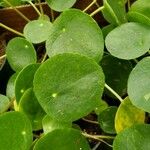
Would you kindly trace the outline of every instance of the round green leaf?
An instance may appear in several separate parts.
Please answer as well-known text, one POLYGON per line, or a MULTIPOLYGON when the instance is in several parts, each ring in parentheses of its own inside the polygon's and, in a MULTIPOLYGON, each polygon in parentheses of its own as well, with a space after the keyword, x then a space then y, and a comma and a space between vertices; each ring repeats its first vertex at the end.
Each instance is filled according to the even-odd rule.
POLYGON ((32 125, 33 130, 37 130, 42 129, 42 120, 45 115, 45 113, 39 104, 33 92, 32 88, 29 88, 29 89, 25 91, 25 92, 21 98, 19 104, 19 111, 20 111, 27 115, 27 116, 30 120, 32 125))
POLYGON ((86 115, 96 108, 97 104, 97 100, 99 100, 102 95, 104 86, 104 76, 101 67, 92 59, 87 58, 87 57, 76 54, 64 53, 65 54, 57 55, 49 59, 40 66, 35 75, 33 83, 34 85, 34 91, 37 98, 39 102, 44 109, 49 115, 58 120, 63 121, 74 121, 86 115))
POLYGON ((80 131, 73 129, 65 128, 67 129, 58 129, 51 132, 42 137, 35 145, 34 150, 65 150, 90 150, 90 148, 85 138, 81 135, 80 131))
POLYGON ((0 94, 0 114, 4 112, 8 109, 10 105, 10 101, 9 101, 8 97, 4 96, 5 95, 0 94))
POLYGON ((132 127, 128 128, 127 128, 118 134, 113 143, 113 150, 146 150, 150 149, 150 135, 149 137, 150 129, 150 125, 146 124, 140 124, 138 125, 133 125, 132 127))
POLYGON ((40 65, 41 64, 31 64, 29 65, 19 72, 19 73, 16 79, 15 84, 15 90, 16 102, 19 103, 21 97, 28 88, 32 87, 33 83, 33 81, 34 75, 36 71, 40 65))
POLYGON ((107 50, 114 56, 123 59, 133 59, 141 56, 147 52, 149 50, 150 46, 150 27, 143 24, 137 23, 131 22, 133 23, 126 23, 116 28, 110 32, 107 36, 105 41, 107 50))
POLYGON ((104 17, 108 22, 113 24, 114 25, 119 25, 123 23, 127 22, 126 16, 125 5, 125 1, 123 0, 103 0, 104 9, 102 11, 104 17))
POLYGON ((15 99, 15 81, 17 77, 18 73, 14 73, 9 79, 8 83, 7 84, 6 92, 6 96, 11 100, 15 99))
POLYGON ((46 0, 51 9, 55 10, 56 11, 60 12, 72 7, 76 1, 77 0, 46 0))
POLYGON ((130 10, 127 15, 129 21, 144 23, 145 24, 150 25, 150 1, 148 0, 137 0, 139 1, 135 1, 131 6, 130 10))
POLYGON ((46 42, 46 49, 49 56, 50 57, 57 54, 64 53, 77 53, 82 54, 94 59, 98 62, 100 61, 103 55, 103 52, 104 44, 102 32, 101 30, 94 20, 88 15, 79 10, 74 9, 70 9, 70 10, 64 12, 58 17, 54 23, 53 30, 51 34, 46 42))
POLYGON ((150 112, 150 57, 146 57, 140 61, 135 67, 132 71, 129 77, 128 84, 128 91, 129 97, 132 103, 139 108, 147 112, 150 112))
POLYGON ((21 113, 17 112, 7 112, 9 113, 5 113, 1 115, 0 116, 0 149, 3 150, 29 150, 30 145, 31 147, 32 139, 32 132, 31 125, 29 121, 26 117, 26 116, 21 113))
POLYGON ((140 109, 139 109, 133 105, 130 101, 128 97, 126 98, 125 98, 123 102, 120 105, 117 111, 115 119, 115 128, 117 133, 118 133, 126 128, 138 123, 144 123, 145 119, 145 112, 140 109))
POLYGON ((42 124, 43 124, 44 135, 45 134, 46 134, 53 131, 53 130, 58 129, 67 128, 69 128, 73 125, 69 122, 70 123, 63 122, 59 122, 61 121, 56 120, 53 118, 47 115, 43 118, 42 124))
POLYGON ((10 65, 14 71, 19 71, 25 67, 26 66, 32 63, 36 63, 37 58, 36 57, 36 53, 34 48, 32 44, 25 39, 24 38, 16 37, 9 41, 8 46, 7 44, 6 51, 7 59, 10 65))
POLYGON ((28 22, 24 28, 24 35, 26 38, 26 39, 35 44, 37 44, 43 42, 47 40, 51 32, 52 28, 52 23, 50 21, 39 19, 40 20, 35 20, 29 22, 29 24, 28 22))
POLYGON ((117 107, 115 106, 111 106, 107 108, 99 114, 98 119, 98 123, 99 121, 100 126, 104 132, 111 134, 115 134, 116 133, 115 128, 115 123, 114 119, 115 121, 115 116, 117 111, 117 107))
MULTIPOLYGON (((104 56, 101 62, 101 65, 103 69, 105 75, 106 81, 107 84, 113 89, 121 96, 124 96, 127 92, 127 81, 130 73, 132 69, 132 66, 130 62, 129 61, 116 58, 110 55, 106 55, 108 56, 104 56)), ((105 92, 106 94, 112 98, 116 98, 113 94, 106 89, 105 92)))
POLYGON ((112 24, 110 24, 108 25, 103 27, 102 30, 102 31, 104 38, 105 39, 109 32, 110 32, 116 27, 112 24))

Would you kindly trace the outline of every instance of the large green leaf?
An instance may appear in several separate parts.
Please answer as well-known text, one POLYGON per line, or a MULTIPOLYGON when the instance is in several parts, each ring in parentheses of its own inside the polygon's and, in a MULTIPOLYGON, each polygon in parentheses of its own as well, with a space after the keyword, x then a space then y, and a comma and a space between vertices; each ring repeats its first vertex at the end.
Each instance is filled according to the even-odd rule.
POLYGON ((54 11, 59 11, 60 12, 65 10, 73 6, 76 1, 77 0, 46 0, 51 9, 56 10, 54 11))
POLYGON ((140 109, 139 109, 133 105, 130 101, 128 97, 126 98, 125 98, 123 102, 120 105, 117 111, 115 118, 115 128, 117 133, 125 129, 126 128, 138 123, 144 123, 145 119, 145 112, 140 109))
POLYGON ((29 121, 26 117, 26 116, 21 113, 17 112, 7 112, 9 113, 5 113, 1 115, 0 116, 0 149, 3 150, 29 150, 30 145, 31 147, 32 139, 32 132, 31 125, 29 121))
POLYGON ((149 137, 150 133, 150 125, 144 124, 138 124, 140 125, 135 125, 129 128, 127 128, 118 134, 114 141, 113 146, 113 150, 149 150, 150 148, 150 135, 149 137))
POLYGON ((29 24, 28 22, 24 28, 24 35, 26 38, 28 40, 33 43, 37 44, 43 42, 47 40, 51 32, 52 28, 52 23, 49 21, 41 19, 37 20, 30 21, 29 24))
POLYGON ((97 100, 99 100, 102 95, 104 86, 104 77, 103 72, 100 66, 92 59, 87 58, 87 57, 76 54, 65 53, 63 54, 57 55, 49 59, 40 66, 35 75, 33 83, 34 85, 34 91, 37 98, 39 102, 46 112, 51 116, 61 121, 73 121, 78 119, 86 115, 96 108, 97 104, 97 100))
POLYGON ((150 1, 148 0, 137 0, 139 1, 135 1, 131 6, 130 10, 127 15, 129 21, 144 23, 145 24, 150 25, 150 1))
POLYGON ((104 9, 102 11, 104 18, 110 23, 115 25, 119 25, 123 23, 127 22, 126 16, 125 5, 125 1, 123 0, 103 0, 104 9))
POLYGON ((32 87, 33 85, 33 81, 34 75, 37 69, 39 68, 40 64, 31 64, 29 65, 20 71, 16 79, 15 84, 15 90, 16 102, 19 103, 20 99, 24 93, 27 89, 32 87))
MULTIPOLYGON (((101 65, 103 69, 105 75, 106 81, 107 84, 113 89, 121 96, 124 96, 127 92, 127 81, 130 73, 132 69, 132 66, 130 62, 126 60, 118 59, 110 55, 106 55, 108 56, 104 56, 101 62, 101 65)), ((107 95, 113 98, 116 98, 113 94, 106 89, 105 91, 107 95)))
POLYGON ((32 63, 36 63, 37 57, 36 59, 36 54, 35 50, 33 46, 30 42, 25 39, 20 37, 16 37, 9 41, 8 46, 7 44, 6 51, 7 59, 10 65, 14 71, 19 71, 25 67, 26 66, 32 63))
POLYGON ((132 103, 139 108, 147 112, 150 112, 150 57, 145 57, 138 63, 132 71, 129 77, 128 84, 128 91, 129 97, 132 103))
POLYGON ((147 52, 149 50, 150 46, 150 27, 143 24, 137 23, 131 22, 133 23, 126 23, 116 28, 110 32, 107 36, 105 41, 107 50, 114 56, 123 59, 133 59, 141 56, 147 52))
POLYGON ((88 15, 79 10, 74 9, 70 9, 70 10, 64 12, 58 17, 54 23, 53 31, 52 32, 49 38, 46 43, 46 49, 49 56, 50 57, 57 54, 64 53, 77 53, 85 55, 94 59, 98 62, 101 60, 103 53, 104 44, 102 32, 100 28, 92 18, 88 15))
POLYGON ((51 132, 42 137, 35 145, 34 150, 90 150, 90 148, 85 138, 81 135, 80 131, 73 129, 65 128, 67 129, 58 129, 51 132))
POLYGON ((20 111, 27 115, 27 116, 30 120, 32 125, 33 130, 37 130, 42 129, 42 120, 45 115, 45 113, 39 104, 33 92, 33 90, 34 89, 30 88, 29 89, 25 91, 25 92, 21 98, 19 104, 19 111, 20 111))

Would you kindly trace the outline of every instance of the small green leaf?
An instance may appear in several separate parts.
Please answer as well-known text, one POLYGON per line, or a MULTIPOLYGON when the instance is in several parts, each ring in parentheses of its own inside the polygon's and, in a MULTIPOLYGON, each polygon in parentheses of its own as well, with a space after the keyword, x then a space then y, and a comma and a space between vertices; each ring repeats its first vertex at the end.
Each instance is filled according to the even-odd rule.
POLYGON ((35 145, 34 150, 90 150, 90 148, 86 140, 78 130, 66 128, 67 129, 58 129, 51 132, 42 137, 35 145))
POLYGON ((73 125, 71 123, 61 122, 57 120, 56 120, 53 118, 47 115, 43 118, 42 124, 43 124, 44 135, 45 134, 46 134, 53 131, 53 130, 57 129, 68 128, 69 128, 73 125))
POLYGON ((79 53, 94 59, 98 62, 100 61, 103 55, 104 44, 102 32, 100 28, 92 18, 88 15, 79 10, 75 9, 71 9, 69 10, 64 12, 55 20, 52 33, 51 34, 46 42, 46 50, 49 57, 62 53, 79 53))
POLYGON ((150 112, 150 57, 145 57, 138 63, 132 71, 129 77, 128 84, 128 91, 129 97, 132 103, 137 107, 147 112, 150 112))
POLYGON ((34 87, 34 91, 37 98, 39 102, 46 112, 51 116, 56 119, 60 121, 68 122, 70 121, 74 121, 86 115, 96 108, 97 104, 97 100, 99 100, 102 95, 104 86, 104 77, 103 72, 100 66, 92 59, 87 58, 87 57, 76 54, 65 53, 60 55, 57 55, 49 59, 40 66, 35 75, 33 83, 34 87))
POLYGON ((113 24, 110 24, 102 28, 102 31, 104 38, 105 39, 109 32, 113 30, 115 27, 113 24))
POLYGON ((52 9, 59 12, 66 10, 67 10, 67 9, 72 7, 76 1, 77 0, 46 0, 51 9, 52 9))
POLYGON ((15 90, 16 102, 19 104, 20 99, 24 93, 27 89, 32 87, 33 83, 33 81, 34 75, 36 71, 40 65, 41 64, 31 64, 29 65, 20 71, 16 79, 15 84, 15 90))
POLYGON ((115 128, 115 123, 114 119, 115 121, 115 116, 117 111, 117 107, 115 106, 111 106, 107 108, 100 113, 98 117, 98 121, 100 125, 100 126, 104 132, 111 134, 115 134, 116 133, 115 128))
MULTIPOLYGON (((22 0, 6 0, 13 6, 18 6, 22 4, 22 0)), ((4 0, 0 0, 0 6, 5 7, 10 7, 4 0)))
POLYGON ((30 145, 31 147, 32 139, 32 132, 31 125, 29 121, 26 117, 26 116, 19 112, 8 112, 1 115, 0 116, 0 149, 3 150, 29 150, 30 145))
POLYGON ((103 0, 104 9, 102 11, 104 18, 110 23, 114 25, 119 25, 123 23, 127 22, 126 16, 125 5, 125 1, 123 0, 103 0))
POLYGON ((8 109, 10 105, 10 101, 9 101, 8 97, 7 97, 4 95, 0 94, 0 114, 6 111, 8 110, 6 109, 8 109))
POLYGON ((20 111, 27 115, 27 116, 30 120, 32 125, 33 130, 37 130, 42 129, 42 120, 45 115, 45 113, 39 104, 33 92, 32 88, 29 88, 29 89, 25 91, 25 92, 21 98, 19 104, 19 111, 20 111))
POLYGON ((9 79, 9 80, 7 84, 6 92, 6 96, 11 100, 15 99, 15 81, 18 75, 18 73, 14 73, 9 79))
MULTIPOLYGON (((105 75, 106 81, 107 84, 113 89, 121 96, 124 96, 127 92, 127 81, 130 73, 132 69, 132 66, 130 62, 129 61, 116 58, 110 55, 106 55, 108 56, 104 56, 101 62, 101 65, 103 69, 105 75)), ((113 94, 106 89, 105 92, 106 94, 112 98, 116 98, 113 94)))
POLYGON ((149 50, 150 46, 150 27, 143 24, 137 23, 131 22, 133 23, 126 23, 116 28, 110 32, 107 36, 105 41, 107 50, 114 56, 123 59, 133 59, 141 56, 147 52, 149 50))
POLYGON ((113 143, 113 150, 146 150, 150 149, 150 135, 149 137, 150 131, 150 125, 146 124, 141 124, 137 125, 133 125, 132 127, 128 128, 127 128, 118 134, 115 139, 113 143))
POLYGON ((51 32, 52 28, 52 23, 50 21, 39 19, 40 20, 35 20, 29 22, 29 24, 28 22, 24 28, 24 35, 26 38, 26 39, 35 44, 37 44, 43 42, 47 40, 51 32))
POLYGON ((131 6, 130 10, 127 15, 129 21, 136 22, 138 22, 149 25, 150 27, 150 1, 148 0, 137 0, 139 1, 135 1, 131 6))
POLYGON ((9 41, 8 46, 7 44, 6 51, 7 59, 10 65, 14 71, 19 71, 25 67, 26 66, 32 63, 36 63, 37 59, 36 57, 36 53, 34 48, 32 44, 25 39, 24 38, 16 37, 9 41))
POLYGON ((115 119, 115 128, 117 133, 118 133, 126 128, 131 126, 135 124, 142 123, 144 123, 145 119, 145 112, 139 109, 133 105, 130 101, 128 97, 126 98, 125 98, 123 102, 120 105, 117 111, 115 119))

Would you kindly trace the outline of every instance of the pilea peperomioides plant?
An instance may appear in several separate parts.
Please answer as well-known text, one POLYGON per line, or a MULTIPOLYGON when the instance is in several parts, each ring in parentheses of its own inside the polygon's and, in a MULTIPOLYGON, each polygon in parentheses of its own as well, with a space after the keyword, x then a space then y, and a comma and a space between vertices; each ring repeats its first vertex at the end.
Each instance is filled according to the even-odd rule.
POLYGON ((83 11, 75 8, 70 8, 79 1, 73 0, 46 0, 47 4, 51 9, 51 17, 44 14, 42 3, 38 0, 39 7, 35 6, 36 1, 26 0, 0 0, 0 5, 3 7, 11 6, 21 17, 27 21, 22 33, 11 28, 0 22, 0 27, 8 30, 19 36, 13 38, 8 41, 5 54, 0 56, 1 67, 0 76, 3 74, 3 70, 8 62, 14 73, 10 77, 7 83, 6 92, 0 94, 0 150, 7 150, 94 150, 98 149, 105 150, 109 149, 118 150, 150 150, 150 127, 149 123, 150 103, 150 24, 150 5, 149 0, 139 0, 135 1, 125 0, 103 0, 103 6, 100 6, 97 0, 93 0, 83 11), (35 10, 39 16, 36 20, 29 20, 16 6, 20 5, 29 3, 35 10), (100 10, 107 24, 100 27, 92 17, 99 14, 100 10), (86 12, 95 5, 98 8, 89 14, 86 12), (38 50, 41 45, 43 49, 41 59, 38 50), (55 11, 60 13, 56 20, 54 16, 55 11))

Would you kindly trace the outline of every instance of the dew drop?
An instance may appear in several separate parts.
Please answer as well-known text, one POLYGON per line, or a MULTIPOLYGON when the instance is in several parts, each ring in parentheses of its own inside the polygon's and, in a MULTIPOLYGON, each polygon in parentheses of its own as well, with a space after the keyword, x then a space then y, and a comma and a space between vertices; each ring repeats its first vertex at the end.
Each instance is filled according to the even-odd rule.
POLYGON ((57 97, 57 93, 53 93, 52 96, 53 98, 57 97))
POLYGON ((24 90, 22 89, 19 91, 22 93, 24 93, 24 90))
POLYGON ((28 45, 25 45, 25 48, 28 48, 28 45))
POLYGON ((66 32, 66 29, 64 28, 61 30, 64 32, 66 32))
POLYGON ((40 27, 44 27, 42 26, 45 24, 41 23, 39 25, 40 27))
POLYGON ((22 135, 26 135, 26 132, 24 131, 22 131, 22 135))

